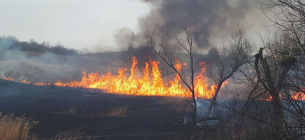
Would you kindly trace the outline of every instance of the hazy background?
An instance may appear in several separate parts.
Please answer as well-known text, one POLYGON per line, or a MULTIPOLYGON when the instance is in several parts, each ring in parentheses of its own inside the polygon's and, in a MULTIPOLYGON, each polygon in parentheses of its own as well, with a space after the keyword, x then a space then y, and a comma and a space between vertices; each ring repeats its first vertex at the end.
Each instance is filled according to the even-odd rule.
POLYGON ((137 20, 139 16, 147 14, 149 9, 148 5, 137 0, 59 0, 0 0, 0 36, 13 36, 22 41, 28 41, 31 39, 41 42, 45 41, 51 44, 55 44, 59 42, 63 45, 70 48, 80 49, 87 48, 101 50, 115 47, 113 35, 117 30, 123 27, 129 28, 135 31, 137 30, 137 20))
POLYGON ((205 46, 219 41, 229 37, 231 32, 239 26, 246 29, 249 37, 255 42, 259 42, 258 34, 264 33, 265 28, 269 26, 266 19, 262 13, 258 4, 252 0, 163 0, 90 0, 86 1, 82 0, 28 0, 24 1, 16 0, 0 0, 0 28, 1 26, 0 36, 13 36, 22 41, 28 41, 32 38, 39 43, 46 42, 52 45, 60 44, 69 48, 82 50, 83 48, 87 48, 91 51, 108 51, 116 50, 128 43, 131 34, 135 36, 140 36, 144 29, 148 29, 164 33, 166 33, 177 19, 183 17, 188 17, 191 30, 198 45, 205 46))

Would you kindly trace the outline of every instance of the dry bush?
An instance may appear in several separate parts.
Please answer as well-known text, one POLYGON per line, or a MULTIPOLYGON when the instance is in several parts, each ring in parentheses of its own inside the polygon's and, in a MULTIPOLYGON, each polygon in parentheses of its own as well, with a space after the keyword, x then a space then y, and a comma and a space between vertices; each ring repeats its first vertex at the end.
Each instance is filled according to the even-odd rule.
POLYGON ((25 118, 24 116, 18 117, 17 117, 12 114, 4 115, 4 117, 0 111, 0 139, 9 140, 15 140, 19 139, 20 140, 37 139, 32 136, 30 136, 30 129, 35 125, 39 123, 35 121, 30 121, 25 118))
POLYGON ((190 112, 192 111, 192 107, 190 103, 189 104, 188 100, 182 97, 162 97, 164 98, 160 98, 162 99, 157 102, 160 104, 171 104, 170 110, 172 110, 182 112, 190 112))
POLYGON ((58 134, 54 139, 55 140, 77 140, 84 139, 83 135, 85 134, 79 131, 81 130, 77 129, 76 130, 72 130, 58 134))
POLYGON ((122 117, 126 116, 126 112, 128 107, 126 106, 127 107, 123 107, 115 108, 111 109, 110 111, 103 114, 102 117, 122 117))

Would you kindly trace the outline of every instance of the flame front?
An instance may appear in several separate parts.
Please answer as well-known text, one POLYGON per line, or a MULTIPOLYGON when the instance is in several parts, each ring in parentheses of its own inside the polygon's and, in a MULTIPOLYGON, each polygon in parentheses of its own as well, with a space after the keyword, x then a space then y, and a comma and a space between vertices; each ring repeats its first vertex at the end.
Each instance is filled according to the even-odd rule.
POLYGON ((293 94, 291 95, 292 99, 297 100, 305 101, 305 97, 304 90, 301 92, 301 91, 293 94))
MULTIPOLYGON (((99 76, 99 73, 94 73, 86 74, 84 71, 81 81, 73 81, 65 83, 58 81, 54 84, 55 86, 70 87, 78 87, 87 88, 102 89, 109 93, 123 94, 127 95, 144 96, 174 96, 191 97, 191 93, 182 83, 180 78, 178 74, 176 74, 175 79, 165 83, 162 78, 161 72, 159 69, 159 62, 150 60, 148 64, 147 61, 142 71, 142 75, 139 79, 136 74, 137 70, 138 72, 137 63, 138 63, 136 58, 132 56, 132 64, 130 70, 130 75, 128 76, 124 73, 128 70, 126 68, 122 68, 118 69, 118 75, 114 75, 109 71, 107 74, 99 76)), ((207 83, 207 79, 205 76, 205 67, 202 67, 201 72, 194 78, 195 90, 196 97, 201 97, 207 99, 211 99, 214 95, 217 86, 213 85, 209 86, 207 83)), ((176 59, 175 69, 180 72, 182 68, 182 65, 179 60, 176 59)), ((183 66, 188 66, 184 62, 183 66)))
MULTIPOLYGON (((136 74, 138 70, 137 66, 137 62, 138 64, 136 57, 132 57, 132 64, 129 70, 131 74, 124 74, 128 70, 125 68, 119 68, 117 75, 112 74, 109 70, 106 74, 99 76, 98 72, 94 73, 86 74, 86 72, 82 72, 83 76, 80 81, 73 81, 65 83, 57 80, 54 84, 55 86, 66 87, 78 87, 85 88, 100 89, 104 90, 109 93, 110 93, 139 96, 172 96, 191 97, 192 95, 190 90, 184 86, 182 82, 178 73, 176 73, 174 80, 168 80, 168 82, 164 82, 162 78, 161 72, 159 69, 159 62, 150 60, 150 61, 145 63, 145 66, 142 70, 142 75, 139 79, 136 74)), ((198 64, 201 66, 201 70, 194 78, 194 89, 196 98, 212 99, 215 94, 217 87, 216 83, 210 86, 207 83, 207 78, 205 77, 206 71, 206 66, 205 62, 198 64)), ((305 101, 305 95, 304 90, 292 93, 290 97, 294 100, 305 101)), ((177 59, 175 59, 176 63, 174 67, 180 74, 182 68, 187 70, 187 63, 182 63, 177 59)), ((49 83, 44 83, 40 82, 36 83, 25 80, 21 80, 20 83, 38 85, 36 86, 52 85, 49 83)), ((16 81, 12 78, 8 77, 0 77, 0 79, 12 81, 16 81)), ((258 99, 260 100, 271 101, 273 96, 269 96, 268 98, 262 99, 258 99)), ((221 88, 227 84, 228 80, 223 83, 221 88)), ((282 95, 280 93, 280 99, 282 99, 282 95)))

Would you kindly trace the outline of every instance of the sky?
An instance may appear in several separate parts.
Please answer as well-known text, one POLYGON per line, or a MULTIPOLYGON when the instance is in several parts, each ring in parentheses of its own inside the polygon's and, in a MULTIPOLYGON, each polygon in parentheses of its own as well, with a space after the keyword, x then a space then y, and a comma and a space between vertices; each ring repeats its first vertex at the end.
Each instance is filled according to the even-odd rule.
POLYGON ((0 36, 13 36, 22 41, 29 41, 31 38, 40 43, 45 41, 53 45, 59 43, 69 48, 73 48, 81 50, 87 48, 90 50, 98 50, 103 51, 111 49, 116 49, 116 45, 113 36, 117 31, 123 28, 128 28, 134 31, 137 31, 139 17, 146 15, 149 11, 148 5, 138 0, 59 0, 0 0, 0 36))
MULTIPOLYGON (((145 30, 155 31, 165 35, 175 28, 175 24, 178 17, 188 17, 188 26, 195 41, 198 46, 207 50, 209 47, 230 37, 232 32, 234 32, 238 27, 245 28, 248 36, 251 40, 260 46, 260 41, 259 34, 263 34, 269 24, 267 18, 263 15, 259 5, 256 1, 250 0, 177 0, 0 0, 0 36, 12 36, 21 41, 28 41, 33 39, 39 43, 45 42, 54 45, 60 44, 66 47, 81 50, 85 48, 92 52, 109 51, 117 51, 129 44, 131 39, 134 46, 139 47, 143 39, 145 30)), ((181 30, 176 33, 181 33, 181 30)))

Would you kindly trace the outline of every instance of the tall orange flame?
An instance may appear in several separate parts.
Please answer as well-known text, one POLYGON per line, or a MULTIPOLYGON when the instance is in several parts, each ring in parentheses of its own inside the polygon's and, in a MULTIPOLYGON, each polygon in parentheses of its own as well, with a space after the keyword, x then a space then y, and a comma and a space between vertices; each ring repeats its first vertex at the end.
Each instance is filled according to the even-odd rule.
MULTIPOLYGON (((145 66, 142 71, 142 75, 139 79, 136 74, 137 68, 137 61, 136 57, 132 57, 132 64, 130 69, 130 73, 129 78, 125 73, 127 69, 123 68, 118 69, 118 75, 114 75, 110 72, 104 75, 99 76, 98 73, 91 73, 87 75, 84 71, 83 74, 83 78, 79 81, 73 81, 65 83, 58 81, 54 84, 55 86, 72 87, 93 88, 106 90, 107 92, 120 94, 142 96, 176 96, 191 97, 191 93, 182 83, 180 78, 177 73, 174 80, 169 80, 169 82, 164 83, 159 68, 159 62, 150 60, 149 63, 145 63, 145 66), (151 73, 150 70, 150 66, 151 68, 151 73)), ((205 67, 202 67, 200 72, 194 79, 196 97, 201 97, 207 99, 211 99, 214 95, 217 85, 208 86, 207 82, 207 78, 205 76, 205 67)), ((183 68, 181 63, 177 58, 175 67, 178 72, 183 68)), ((184 62, 183 66, 188 66, 184 62)))
MULTIPOLYGON (((86 74, 86 72, 82 72, 83 76, 80 81, 72 81, 64 83, 65 82, 57 81, 53 84, 56 86, 67 87, 76 87, 87 88, 100 89, 104 90, 109 93, 140 96, 174 96, 191 97, 192 95, 189 89, 186 88, 180 78, 179 74, 176 75, 174 80, 170 80, 166 83, 162 78, 161 72, 159 69, 159 62, 150 60, 150 61, 145 63, 145 66, 142 71, 142 75, 139 79, 137 76, 137 70, 138 72, 137 63, 138 63, 136 57, 132 57, 132 64, 129 70, 130 74, 128 75, 124 73, 128 70, 125 68, 119 68, 117 76, 113 74, 109 71, 105 74, 92 73, 86 74)), ((210 86, 207 83, 207 79, 205 76, 206 63, 201 63, 201 70, 194 78, 194 89, 196 97, 200 97, 206 99, 211 99, 214 95, 217 87, 218 86, 214 84, 210 86)), ((180 73, 183 67, 187 70, 187 63, 182 63, 177 59, 175 59, 176 63, 174 67, 180 73)), ((50 83, 32 83, 25 80, 19 81, 24 84, 45 85, 50 85, 50 83)), ((15 79, 9 78, 3 78, 1 79, 9 80, 13 81, 15 79)), ((223 85, 227 84, 228 82, 227 80, 223 85)))

